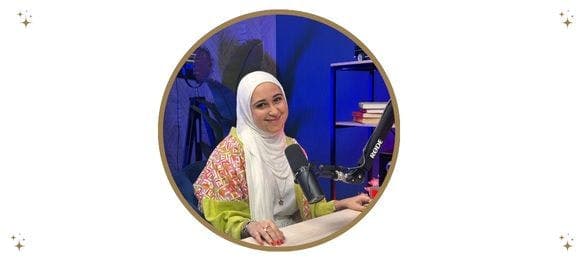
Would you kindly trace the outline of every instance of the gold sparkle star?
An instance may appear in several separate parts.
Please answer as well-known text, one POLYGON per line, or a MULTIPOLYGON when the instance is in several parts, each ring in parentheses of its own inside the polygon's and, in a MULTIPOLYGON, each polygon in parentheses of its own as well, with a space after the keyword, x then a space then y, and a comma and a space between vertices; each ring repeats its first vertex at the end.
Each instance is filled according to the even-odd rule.
POLYGON ((564 16, 564 13, 562 12, 561 11, 560 16, 564 16))
POLYGON ((20 251, 22 247, 23 247, 25 246, 21 244, 20 241, 19 241, 17 245, 14 246, 17 247, 19 251, 20 251))
POLYGON ((564 239, 563 235, 562 235, 559 237, 562 241, 564 239))
POLYGON ((20 12, 16 14, 20 17, 22 17, 23 13, 22 15, 22 12, 20 12))
POLYGON ((13 234, 11 237, 12 241, 13 240, 16 238, 13 234))
POLYGON ((29 24, 32 22, 28 21, 28 20, 26 17, 25 20, 22 22, 20 23, 23 23, 25 25, 25 29, 28 25, 29 24))
POLYGON ((566 244, 562 247, 565 247, 567 251, 568 251, 570 247, 571 247, 573 246, 568 243, 570 242, 566 242, 566 244))
POLYGON ((567 19, 562 23, 566 24, 567 28, 572 22, 568 19, 567 19))

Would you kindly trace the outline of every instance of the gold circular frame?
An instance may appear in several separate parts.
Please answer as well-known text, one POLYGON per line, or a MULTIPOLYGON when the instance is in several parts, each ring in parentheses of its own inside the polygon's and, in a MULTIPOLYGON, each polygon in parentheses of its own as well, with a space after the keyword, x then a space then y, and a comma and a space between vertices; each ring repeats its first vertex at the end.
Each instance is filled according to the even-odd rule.
POLYGON ((333 239, 347 231, 360 221, 375 205, 389 184, 395 165, 399 148, 399 141, 400 137, 399 128, 399 113, 392 86, 387 75, 371 51, 356 37, 340 26, 324 18, 309 13, 293 10, 275 9, 255 12, 240 16, 223 23, 206 34, 193 45, 184 55, 175 68, 168 82, 164 92, 159 113, 158 138, 161 157, 167 177, 175 193, 185 207, 197 220, 211 231, 221 237, 236 244, 250 248, 268 251, 291 251, 309 248, 326 242, 333 239), (395 119, 395 136, 394 145, 391 162, 392 165, 387 172, 384 184, 380 188, 379 192, 366 209, 355 218, 349 224, 328 236, 302 245, 277 247, 261 246, 233 239, 225 234, 218 231, 195 211, 186 200, 179 189, 173 177, 169 167, 164 146, 163 127, 164 116, 169 94, 180 70, 191 54, 206 41, 222 30, 232 25, 248 19, 268 15, 286 15, 302 17, 316 21, 326 25, 338 31, 350 39, 360 47, 368 54, 387 86, 388 92, 390 96, 395 119))

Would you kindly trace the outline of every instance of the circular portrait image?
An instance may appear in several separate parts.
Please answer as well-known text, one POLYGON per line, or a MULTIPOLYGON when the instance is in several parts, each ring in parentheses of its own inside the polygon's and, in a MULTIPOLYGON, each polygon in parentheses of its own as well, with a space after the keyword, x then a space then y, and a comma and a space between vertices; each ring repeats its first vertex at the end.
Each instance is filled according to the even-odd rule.
POLYGON ((167 86, 161 106, 159 132, 161 155, 170 182, 179 198, 196 219, 218 235, 240 245, 263 250, 294 250, 314 246, 336 237, 357 223, 375 204, 387 187, 396 158, 399 126, 396 103, 387 75, 370 51, 355 37, 330 21, 307 13, 277 10, 253 13, 231 20, 213 30, 194 45, 179 62, 167 86))

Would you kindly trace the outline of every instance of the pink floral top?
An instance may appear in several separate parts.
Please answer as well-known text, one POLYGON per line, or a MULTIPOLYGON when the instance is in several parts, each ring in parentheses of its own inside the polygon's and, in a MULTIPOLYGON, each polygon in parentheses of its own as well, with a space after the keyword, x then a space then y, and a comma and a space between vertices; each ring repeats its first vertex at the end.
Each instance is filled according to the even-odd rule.
POLYGON ((195 184, 195 196, 200 200, 204 197, 219 200, 246 200, 248 197, 248 190, 245 175, 245 163, 242 143, 234 136, 230 134, 220 143, 212 153, 205 167, 198 178, 195 184))
MULTIPOLYGON (((222 141, 218 145, 212 153, 205 167, 196 181, 194 185, 195 194, 200 204, 203 198, 222 201, 248 201, 248 189, 245 171, 245 159, 243 145, 237 137, 234 128, 229 135, 222 141)), ((302 219, 308 219, 312 218, 309 203, 297 186, 297 203, 299 206, 302 219)), ((290 144, 296 143, 294 139, 287 138, 287 143, 290 144)))

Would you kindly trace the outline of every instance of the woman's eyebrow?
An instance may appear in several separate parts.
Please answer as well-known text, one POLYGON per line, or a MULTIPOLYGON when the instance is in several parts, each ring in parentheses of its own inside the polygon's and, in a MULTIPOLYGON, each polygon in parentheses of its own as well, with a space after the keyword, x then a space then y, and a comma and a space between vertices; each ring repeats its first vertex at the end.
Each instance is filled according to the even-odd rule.
POLYGON ((283 96, 283 94, 281 93, 277 93, 279 94, 276 94, 272 97, 274 98, 279 96, 283 96))

